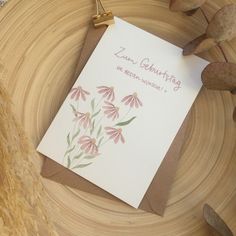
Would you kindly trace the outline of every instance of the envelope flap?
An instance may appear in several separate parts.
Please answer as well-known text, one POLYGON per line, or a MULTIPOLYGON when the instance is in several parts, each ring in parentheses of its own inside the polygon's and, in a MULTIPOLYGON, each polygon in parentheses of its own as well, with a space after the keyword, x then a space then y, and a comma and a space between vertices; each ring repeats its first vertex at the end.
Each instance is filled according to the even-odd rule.
POLYGON ((41 171, 41 175, 44 177, 48 178, 56 175, 60 173, 65 171, 65 167, 64 167, 61 165, 57 164, 57 163, 52 161, 48 158, 45 157, 41 171))

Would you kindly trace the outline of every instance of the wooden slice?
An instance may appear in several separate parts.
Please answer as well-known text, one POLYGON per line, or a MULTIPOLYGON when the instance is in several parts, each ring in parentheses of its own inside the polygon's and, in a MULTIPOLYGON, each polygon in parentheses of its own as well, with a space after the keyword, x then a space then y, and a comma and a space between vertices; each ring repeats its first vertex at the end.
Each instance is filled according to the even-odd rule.
MULTIPOLYGON (((48 196, 48 201, 52 207, 50 213, 56 225, 59 235, 66 236, 82 235, 87 236, 144 236, 190 236, 210 236, 211 232, 203 218, 202 207, 206 202, 217 211, 235 234, 236 230, 236 143, 236 125, 232 118, 232 112, 236 104, 236 98, 228 92, 211 91, 202 89, 192 109, 183 151, 177 174, 172 189, 164 218, 138 210, 133 209, 121 203, 111 201, 91 195, 66 187, 45 179, 43 180, 48 196)), ((88 26, 88 21, 95 12, 94 1, 90 0, 42 0, 38 1, 30 0, 10 0, 0 11, 0 78, 4 80, 9 92, 12 96, 16 114, 36 147, 74 82, 73 74, 88 26)), ((207 25, 199 10, 194 16, 190 17, 180 13, 173 13, 168 8, 168 0, 104 0, 104 6, 126 20, 177 45, 182 47, 188 42, 205 32, 207 25)), ((208 0, 204 6, 204 10, 209 18, 222 6, 229 2, 225 0, 208 0)), ((228 59, 232 62, 236 62, 236 41, 232 41, 222 46, 228 59)), ((212 61, 223 61, 223 56, 217 47, 202 55, 212 61)), ((41 158, 35 158, 35 164, 40 172, 42 162, 41 158)))

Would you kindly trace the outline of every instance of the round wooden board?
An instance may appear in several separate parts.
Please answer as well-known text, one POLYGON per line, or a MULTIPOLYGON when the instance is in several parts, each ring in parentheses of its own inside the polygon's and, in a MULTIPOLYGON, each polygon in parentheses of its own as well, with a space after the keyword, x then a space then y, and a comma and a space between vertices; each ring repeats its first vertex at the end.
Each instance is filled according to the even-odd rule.
MULTIPOLYGON (((205 236, 212 235, 202 217, 202 207, 204 203, 208 203, 223 217, 236 235, 236 126, 232 119, 233 109, 236 104, 236 97, 231 96, 228 92, 208 91, 203 88, 192 109, 191 117, 188 127, 187 135, 177 173, 170 195, 164 218, 138 210, 133 209, 121 203, 110 201, 66 187, 45 179, 43 180, 52 209, 50 213, 55 221, 58 233, 63 236, 75 236, 79 235, 88 236, 111 236, 115 235, 130 236, 165 236, 205 236)), ((5 7, 0 8, 0 73, 13 98, 16 113, 36 146, 49 125, 73 83, 73 74, 88 26, 88 22, 95 9, 93 0, 9 0, 5 7)), ((190 40, 202 33, 206 27, 205 19, 200 11, 190 17, 180 13, 175 13, 168 11, 168 0, 104 0, 104 5, 117 15, 136 25, 181 47, 190 40)), ((235 2, 226 0, 210 0, 202 7, 209 19, 215 11, 225 4, 235 2)), ((229 61, 236 62, 236 40, 222 46, 229 61)), ((212 61, 223 61, 222 53, 216 48, 202 55, 212 61)), ((34 160, 39 171, 42 163, 40 159, 34 160)))

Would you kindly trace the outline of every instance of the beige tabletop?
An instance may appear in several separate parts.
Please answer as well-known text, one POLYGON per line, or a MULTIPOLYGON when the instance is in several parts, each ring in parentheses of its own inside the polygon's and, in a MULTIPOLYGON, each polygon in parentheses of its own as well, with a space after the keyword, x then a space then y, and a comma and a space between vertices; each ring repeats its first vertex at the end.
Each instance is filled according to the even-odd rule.
MULTIPOLYGON (((187 135, 177 173, 171 191, 166 212, 164 218, 138 210, 133 209, 121 203, 111 201, 69 188, 45 179, 43 180, 52 209, 50 213, 56 225, 59 235, 66 236, 145 236, 207 236, 211 234, 202 217, 202 207, 204 203, 210 204, 223 218, 236 235, 236 126, 232 118, 233 109, 236 104, 236 97, 227 92, 209 91, 202 89, 192 109, 188 126, 187 135)), ((73 75, 79 54, 88 26, 88 22, 95 9, 93 0, 10 0, 0 11, 0 72, 12 96, 16 112, 28 135, 36 146, 52 120, 73 82, 73 75)), ((207 24, 200 10, 194 16, 188 17, 181 13, 175 13, 168 11, 168 0, 104 0, 104 5, 117 15, 136 25, 181 47, 190 40, 204 32, 207 24)), ((209 19, 222 6, 236 1, 222 0, 210 0, 202 7, 209 19)), ((236 39, 228 43, 224 43, 222 47, 229 61, 236 62, 236 39)), ((223 61, 224 59, 219 48, 215 48, 201 55, 212 61, 223 61)), ((42 160, 38 158, 34 162, 40 172, 42 160)))

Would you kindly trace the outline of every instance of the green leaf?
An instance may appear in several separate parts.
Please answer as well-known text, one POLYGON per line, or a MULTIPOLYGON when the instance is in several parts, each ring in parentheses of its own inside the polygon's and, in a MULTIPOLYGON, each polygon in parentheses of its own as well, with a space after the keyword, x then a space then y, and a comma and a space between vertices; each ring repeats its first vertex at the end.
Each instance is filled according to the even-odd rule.
POLYGON ((98 156, 96 155, 87 155, 89 156, 85 156, 84 159, 92 159, 98 156))
POLYGON ((78 130, 73 136, 71 142, 73 142, 76 137, 80 134, 80 129, 78 129, 78 130))
POLYGON ((132 118, 124 122, 117 123, 115 126, 125 126, 131 123, 136 117, 132 117, 132 118))
POLYGON ((81 168, 87 167, 88 166, 92 164, 92 162, 85 164, 80 164, 73 167, 72 169, 81 168))
POLYGON ((96 113, 92 115, 91 119, 92 119, 98 115, 101 111, 101 108, 100 110, 96 112, 96 113))
POLYGON ((73 159, 79 159, 83 154, 83 152, 82 152, 78 155, 73 157, 73 159))
POLYGON ((100 146, 102 141, 103 141, 104 137, 101 137, 98 143, 98 148, 100 146))
POLYGON ((67 143, 69 147, 71 143, 70 140, 70 133, 68 133, 67 138, 67 143))
POLYGON ((76 109, 74 105, 72 104, 70 104, 71 108, 72 108, 73 112, 76 112, 76 109))
POLYGON ((102 130, 102 127, 101 124, 97 133, 97 137, 96 135, 97 139, 100 135, 102 130))
POLYGON ((63 155, 65 156, 71 152, 75 149, 75 144, 73 147, 66 151, 67 152, 63 155))
POLYGON ((92 124, 92 127, 90 131, 90 135, 92 135, 93 132, 95 127, 95 119, 92 124))
POLYGON ((95 98, 91 101, 91 105, 92 111, 94 111, 95 103, 95 98))
POLYGON ((71 161, 68 155, 67 164, 67 168, 70 168, 71 164, 71 161))

